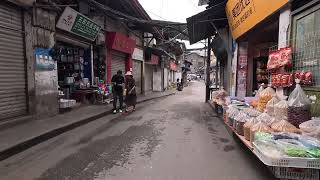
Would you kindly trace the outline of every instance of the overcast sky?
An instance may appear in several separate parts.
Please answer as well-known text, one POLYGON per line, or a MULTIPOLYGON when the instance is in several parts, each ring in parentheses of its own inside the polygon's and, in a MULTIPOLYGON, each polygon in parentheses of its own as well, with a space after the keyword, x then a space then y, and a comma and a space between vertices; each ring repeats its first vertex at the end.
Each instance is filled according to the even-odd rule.
MULTIPOLYGON (((152 19, 163 20, 178 22, 182 22, 185 23, 187 18, 196 14, 204 10, 205 10, 205 6, 198 6, 198 4, 199 0, 138 0, 150 16, 152 19)), ((189 47, 189 43, 186 43, 188 49, 189 48, 193 48, 202 47, 205 45, 199 43, 189 47)))

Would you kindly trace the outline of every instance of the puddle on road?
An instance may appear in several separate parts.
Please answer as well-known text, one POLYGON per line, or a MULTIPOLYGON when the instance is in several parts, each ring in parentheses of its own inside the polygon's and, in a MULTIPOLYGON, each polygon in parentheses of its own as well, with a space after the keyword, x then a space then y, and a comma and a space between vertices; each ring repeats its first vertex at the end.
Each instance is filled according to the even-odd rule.
POLYGON ((235 150, 235 147, 232 145, 226 145, 225 147, 224 145, 223 151, 225 152, 229 152, 235 150))

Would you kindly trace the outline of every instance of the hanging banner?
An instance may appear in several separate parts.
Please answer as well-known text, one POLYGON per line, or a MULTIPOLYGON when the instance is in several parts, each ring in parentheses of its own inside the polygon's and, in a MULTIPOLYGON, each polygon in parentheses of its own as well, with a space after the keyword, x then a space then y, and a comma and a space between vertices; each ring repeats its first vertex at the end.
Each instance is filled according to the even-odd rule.
POLYGON ((100 31, 101 27, 89 18, 81 14, 73 9, 69 7, 66 7, 64 11, 60 17, 57 23, 57 28, 64 30, 82 37, 90 40, 93 41, 96 39, 97 35, 100 31))
POLYGON ((238 48, 239 48, 237 71, 237 96, 240 97, 244 97, 246 96, 247 88, 247 75, 248 57, 248 44, 247 42, 244 42, 240 43, 238 48))
POLYGON ((242 35, 247 32, 256 25, 288 3, 290 0, 228 0, 226 7, 226 12, 228 19, 229 24, 232 34, 233 38, 236 39, 242 35))

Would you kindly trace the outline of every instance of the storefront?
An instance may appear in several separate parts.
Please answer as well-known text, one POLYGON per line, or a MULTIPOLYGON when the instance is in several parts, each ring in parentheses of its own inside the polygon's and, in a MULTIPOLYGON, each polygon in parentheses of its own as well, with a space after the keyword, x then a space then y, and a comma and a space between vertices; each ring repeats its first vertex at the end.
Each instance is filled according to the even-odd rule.
POLYGON ((23 17, 21 9, 14 6, 9 5, 4 2, 0 2, 0 39, 1 37, 0 46, 0 111, 0 121, 3 120, 8 119, 27 114, 28 109, 27 102, 27 95, 26 74, 24 47, 24 38, 23 17))
POLYGON ((132 55, 134 51, 135 45, 136 45, 135 40, 131 39, 124 35, 120 33, 116 32, 108 32, 106 36, 107 52, 106 58, 107 64, 107 82, 110 83, 111 81, 112 76, 115 75, 120 69, 125 75, 126 71, 132 71, 133 65, 132 55))
POLYGON ((267 70, 267 65, 270 49, 278 47, 279 25, 280 9, 289 2, 286 0, 280 0, 273 3, 258 1, 248 1, 243 8, 238 8, 238 1, 229 1, 226 6, 226 11, 228 18, 232 37, 238 42, 237 55, 238 59, 237 74, 236 73, 237 81, 237 87, 236 89, 237 95, 243 97, 252 95, 258 89, 261 84, 267 85, 269 82, 271 74, 267 70), (271 6, 267 10, 265 6, 271 6))
POLYGON ((135 48, 132 56, 133 62, 133 75, 135 79, 136 85, 136 90, 138 94, 141 94, 142 92, 142 74, 143 66, 142 68, 144 61, 144 54, 142 49, 136 48, 135 48))
MULTIPOLYGON (((81 103, 95 103, 97 83, 100 81, 95 79, 95 74, 94 69, 100 71, 98 67, 93 68, 94 65, 104 66, 101 64, 94 63, 95 56, 94 55, 94 42, 101 28, 100 26, 90 19, 71 8, 67 7, 61 15, 57 24, 58 31, 57 29, 55 36, 56 43, 54 49, 54 58, 57 63, 57 69, 59 92, 59 97, 60 109, 70 108, 76 105, 76 102, 81 103)), ((104 77, 100 73, 99 76, 104 77)), ((100 58, 97 55, 96 58, 100 58)))
POLYGON ((177 74, 176 75, 178 68, 177 69, 177 64, 175 62, 171 61, 170 64, 170 72, 171 76, 170 74, 171 83, 176 83, 176 82, 177 78, 176 80, 177 74))

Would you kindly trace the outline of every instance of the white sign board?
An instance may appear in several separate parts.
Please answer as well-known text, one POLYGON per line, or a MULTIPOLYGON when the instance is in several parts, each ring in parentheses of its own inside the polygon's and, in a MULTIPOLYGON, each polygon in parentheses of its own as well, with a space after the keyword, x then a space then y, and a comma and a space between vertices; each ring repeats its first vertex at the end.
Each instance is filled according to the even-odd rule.
POLYGON ((143 55, 143 50, 139 49, 140 48, 135 48, 133 54, 132 55, 132 59, 142 61, 144 60, 143 55))

